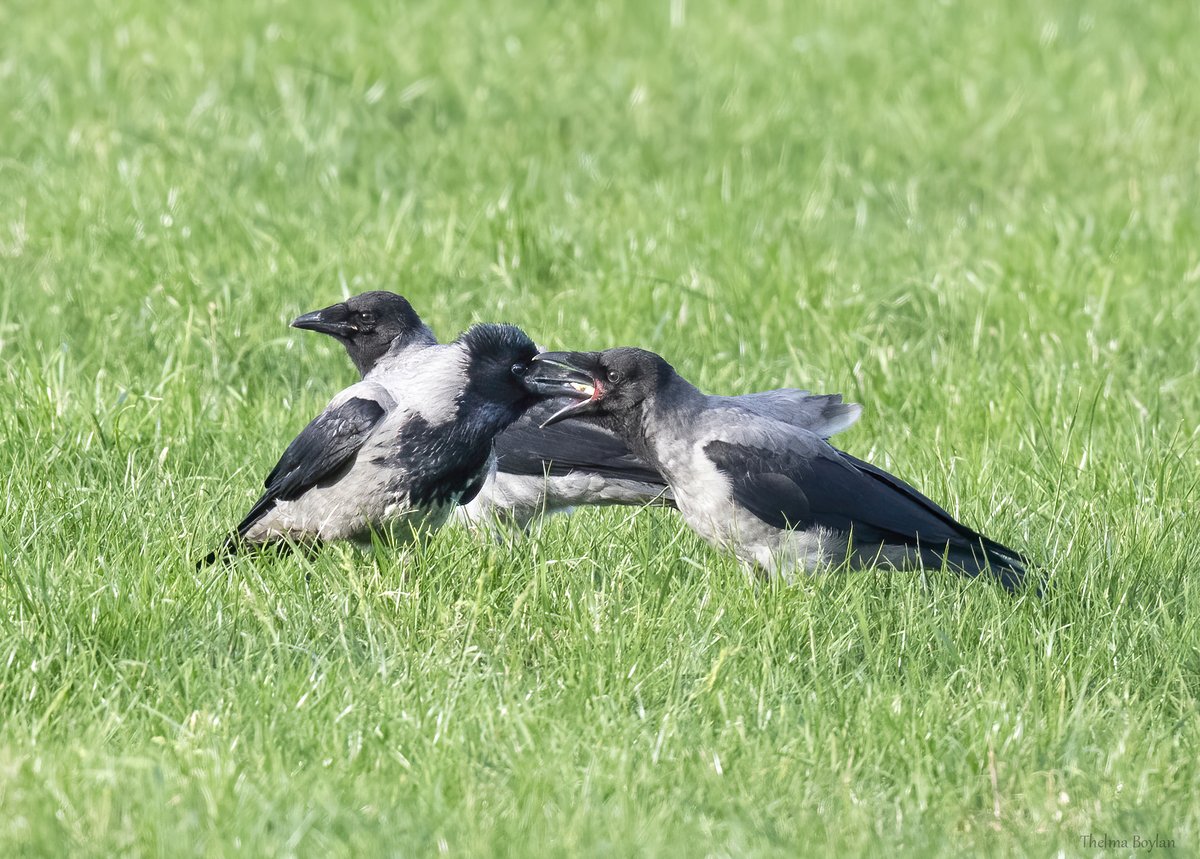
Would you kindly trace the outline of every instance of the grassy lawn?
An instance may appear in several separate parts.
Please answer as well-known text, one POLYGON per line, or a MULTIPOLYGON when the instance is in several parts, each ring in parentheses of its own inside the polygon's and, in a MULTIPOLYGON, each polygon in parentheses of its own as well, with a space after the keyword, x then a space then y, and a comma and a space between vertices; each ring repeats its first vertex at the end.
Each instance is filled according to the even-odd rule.
POLYGON ((1200 13, 1194 3, 622 2, 327 3, 321 1, 0 3, 0 855, 727 855, 868 854, 1125 855, 1138 838, 1172 838, 1179 856, 1200 850, 1200 224, 1200 13), (855 573, 758 587, 664 511, 586 510, 510 547, 449 530, 408 555, 332 549, 316 559, 255 557, 199 574, 192 565, 245 510, 286 442, 354 373, 334 342, 285 327, 290 317, 370 287, 401 291, 444 336, 478 320, 514 321, 552 348, 645 345, 709 391, 732 393, 786 385, 841 392, 867 409, 840 445, 909 479, 966 522, 1033 556, 1050 583, 1044 600, 938 574, 855 573), (1086 834, 1129 841, 1126 851, 1089 847, 1086 834))

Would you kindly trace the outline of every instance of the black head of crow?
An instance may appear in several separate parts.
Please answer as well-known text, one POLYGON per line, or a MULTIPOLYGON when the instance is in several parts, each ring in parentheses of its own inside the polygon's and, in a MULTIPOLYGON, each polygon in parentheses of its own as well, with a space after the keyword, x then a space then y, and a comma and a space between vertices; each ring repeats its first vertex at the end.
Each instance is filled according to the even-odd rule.
POLYGON ((598 352, 577 352, 543 353, 537 357, 526 379, 526 385, 543 396, 569 396, 575 400, 555 413, 543 423, 543 428, 569 418, 590 418, 625 437, 636 435, 646 405, 665 397, 669 399, 679 386, 695 391, 660 355, 638 348, 624 347, 598 352))
POLYGON ((455 342, 463 351, 466 358, 466 383, 460 396, 460 418, 477 420, 495 425, 494 433, 505 428, 519 417, 543 395, 525 384, 525 376, 538 351, 533 341, 516 325, 487 323, 474 325, 458 337, 455 342))
POLYGON ((387 291, 371 291, 354 296, 343 302, 298 316, 291 324, 295 328, 315 331, 332 336, 344 345, 360 374, 365 376, 388 352, 395 352, 410 345, 433 345, 436 341, 432 332, 423 322, 407 300, 401 296, 387 291))

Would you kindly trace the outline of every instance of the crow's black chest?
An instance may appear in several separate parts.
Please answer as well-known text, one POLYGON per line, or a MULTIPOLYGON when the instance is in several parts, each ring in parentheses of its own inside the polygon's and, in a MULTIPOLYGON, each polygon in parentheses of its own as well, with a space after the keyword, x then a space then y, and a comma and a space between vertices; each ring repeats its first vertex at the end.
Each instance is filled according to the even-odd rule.
POLYGON ((411 504, 422 506, 442 505, 455 502, 466 503, 477 494, 486 478, 486 471, 492 446, 491 438, 434 425, 420 417, 415 417, 406 424, 404 432, 389 452, 375 460, 379 464, 394 467, 404 473, 407 493, 411 504))

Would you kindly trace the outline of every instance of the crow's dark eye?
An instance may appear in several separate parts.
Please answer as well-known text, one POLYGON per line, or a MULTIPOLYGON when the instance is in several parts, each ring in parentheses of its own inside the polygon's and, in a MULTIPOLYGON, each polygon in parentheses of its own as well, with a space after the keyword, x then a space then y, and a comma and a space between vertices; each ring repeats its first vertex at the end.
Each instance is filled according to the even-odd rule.
POLYGON ((363 324, 372 325, 375 321, 375 315, 369 311, 363 311, 358 314, 359 319, 363 324))
POLYGON ((513 364, 510 371, 516 376, 524 376, 528 368, 526 363, 522 362, 518 362, 513 364))
POLYGON ((613 384, 619 383, 623 377, 620 371, 613 369, 609 369, 606 375, 608 381, 613 384))

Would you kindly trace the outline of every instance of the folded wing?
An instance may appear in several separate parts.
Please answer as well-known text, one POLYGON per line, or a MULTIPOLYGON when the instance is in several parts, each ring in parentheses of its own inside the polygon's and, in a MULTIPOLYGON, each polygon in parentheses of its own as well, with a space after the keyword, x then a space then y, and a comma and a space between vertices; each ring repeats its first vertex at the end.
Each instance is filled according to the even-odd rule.
POLYGON ((624 442, 611 432, 597 425, 579 421, 556 424, 542 429, 539 424, 561 407, 561 402, 547 401, 533 407, 519 420, 496 438, 495 447, 499 470, 504 473, 541 477, 546 476, 564 476, 584 472, 613 479, 637 481, 647 484, 652 498, 666 489, 666 482, 659 472, 632 453, 624 442))
POLYGON ((777 528, 806 529, 823 528, 851 535, 856 551, 869 553, 885 546, 909 548, 925 565, 938 566, 943 558, 968 576, 990 571, 1009 589, 1018 586, 1026 573, 1020 555, 970 529, 912 487, 892 475, 833 448, 816 438, 797 436, 769 448, 760 443, 737 443, 721 440, 709 441, 704 448, 706 455, 729 480, 736 502, 761 520, 777 528))
POLYGON ((293 500, 312 487, 337 476, 352 463, 359 450, 386 413, 385 404, 365 396, 353 396, 331 406, 311 421, 291 443, 265 481, 265 491, 221 547, 204 558, 198 566, 204 566, 235 550, 239 540, 280 501, 293 500))

